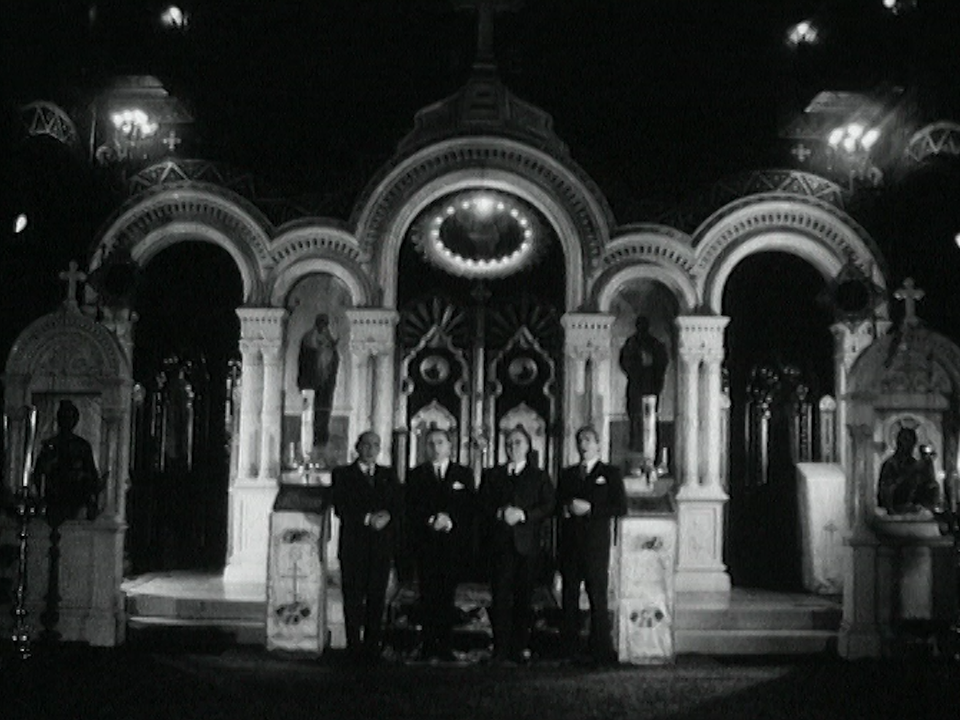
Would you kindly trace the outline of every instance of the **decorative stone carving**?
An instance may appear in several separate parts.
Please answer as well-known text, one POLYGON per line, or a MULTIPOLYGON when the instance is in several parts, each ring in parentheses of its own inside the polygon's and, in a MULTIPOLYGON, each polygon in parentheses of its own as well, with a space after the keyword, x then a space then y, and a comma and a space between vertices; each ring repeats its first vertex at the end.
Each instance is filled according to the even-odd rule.
POLYGON ((349 309, 346 313, 350 326, 350 333, 349 346, 352 353, 361 356, 375 356, 390 353, 396 344, 395 337, 395 327, 400 315, 395 310, 373 309, 349 309))
POLYGON ((567 313, 560 319, 565 332, 565 351, 568 356, 579 360, 594 359, 606 359, 610 357, 611 351, 611 331, 616 316, 605 314, 567 313))

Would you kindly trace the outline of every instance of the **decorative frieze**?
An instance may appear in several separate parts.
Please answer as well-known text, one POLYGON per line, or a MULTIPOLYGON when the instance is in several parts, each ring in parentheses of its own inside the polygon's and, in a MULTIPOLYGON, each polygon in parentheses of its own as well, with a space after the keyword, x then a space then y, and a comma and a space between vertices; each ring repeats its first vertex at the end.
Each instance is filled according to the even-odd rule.
POLYGON ((568 313, 561 318, 561 323, 565 331, 565 352, 568 357, 584 361, 588 359, 600 360, 608 358, 611 353, 611 334, 615 316, 605 314, 568 313))
POLYGON ((346 313, 350 328, 349 346, 351 353, 363 357, 375 356, 390 353, 396 345, 395 328, 399 318, 399 314, 396 310, 382 309, 349 309, 346 313))

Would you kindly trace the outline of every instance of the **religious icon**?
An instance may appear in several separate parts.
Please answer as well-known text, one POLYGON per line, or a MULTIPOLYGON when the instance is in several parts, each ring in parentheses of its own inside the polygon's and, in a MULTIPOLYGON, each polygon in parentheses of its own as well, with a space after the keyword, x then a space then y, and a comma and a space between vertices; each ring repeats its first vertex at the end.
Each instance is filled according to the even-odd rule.
POLYGON ((329 428, 340 358, 337 346, 337 339, 331 331, 329 315, 320 312, 315 319, 314 326, 305 333, 301 342, 298 360, 297 384, 300 391, 313 391, 312 415, 313 423, 312 446, 318 448, 322 447, 329 441, 329 428))

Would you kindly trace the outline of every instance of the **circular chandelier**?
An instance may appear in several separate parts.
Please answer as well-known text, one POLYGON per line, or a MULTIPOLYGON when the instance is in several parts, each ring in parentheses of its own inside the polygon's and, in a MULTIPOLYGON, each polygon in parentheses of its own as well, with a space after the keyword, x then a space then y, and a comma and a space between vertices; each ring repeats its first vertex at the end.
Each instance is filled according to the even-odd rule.
POLYGON ((469 190, 435 204, 421 216, 414 227, 413 236, 416 247, 430 263, 449 273, 475 279, 489 279, 506 277, 528 267, 539 258, 546 244, 540 224, 532 210, 526 204, 507 194, 486 190, 469 190))

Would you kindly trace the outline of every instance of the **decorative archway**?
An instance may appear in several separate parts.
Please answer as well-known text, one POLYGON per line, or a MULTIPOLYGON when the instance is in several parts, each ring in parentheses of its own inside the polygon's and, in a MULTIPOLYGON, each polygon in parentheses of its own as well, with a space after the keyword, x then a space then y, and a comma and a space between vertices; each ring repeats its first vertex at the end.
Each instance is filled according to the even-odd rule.
POLYGON ((133 198, 116 215, 102 234, 92 254, 88 270, 91 274, 115 253, 125 253, 140 265, 144 264, 159 251, 177 242, 191 240, 211 242, 224 248, 235 261, 243 281, 243 294, 245 304, 264 303, 266 292, 264 277, 272 263, 266 219, 247 202, 225 190, 194 183, 187 187, 172 187, 150 196, 133 198))
POLYGON ((612 223, 612 215, 601 197, 597 197, 587 183, 553 157, 525 145, 502 138, 475 137, 450 140, 431 147, 407 159, 385 177, 370 194, 357 222, 357 237, 361 248, 370 259, 382 290, 384 307, 395 307, 397 294, 395 271, 401 245, 413 221, 425 207, 444 195, 468 188, 486 188, 516 195, 540 211, 555 230, 563 247, 567 277, 566 300, 567 310, 579 309, 585 298, 585 275, 597 267, 612 223))
POLYGON ((886 284, 880 254, 872 240, 863 228, 837 208, 812 198, 770 199, 753 196, 731 204, 715 213, 694 235, 696 263, 693 269, 698 289, 706 307, 714 313, 720 314, 724 286, 736 264, 752 253, 774 250, 795 254, 810 262, 827 280, 836 276, 844 266, 853 264, 882 289, 886 284))

